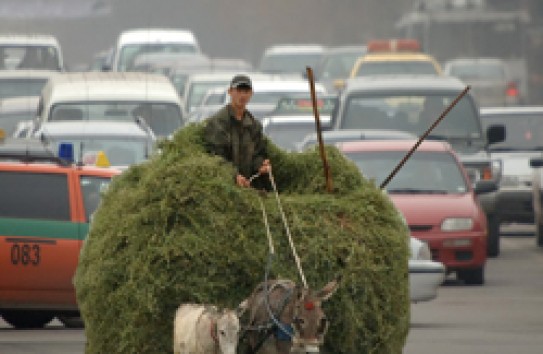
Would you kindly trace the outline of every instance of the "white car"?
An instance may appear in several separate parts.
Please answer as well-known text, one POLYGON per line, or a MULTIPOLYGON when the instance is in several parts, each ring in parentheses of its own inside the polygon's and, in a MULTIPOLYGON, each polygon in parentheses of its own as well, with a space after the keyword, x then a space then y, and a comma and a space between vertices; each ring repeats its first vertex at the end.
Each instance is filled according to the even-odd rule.
POLYGON ((410 301, 413 303, 432 300, 437 297, 437 290, 443 282, 445 278, 445 266, 440 262, 431 261, 431 253, 427 244, 413 237, 410 237, 410 248, 411 254, 408 262, 409 274, 409 287, 410 301))
POLYGON ((60 45, 56 37, 46 34, 2 34, 0 37, 0 70, 25 70, 29 69, 40 70, 65 71, 63 57, 60 45))
POLYGON ((192 31, 183 29, 145 28, 133 29, 122 32, 118 37, 115 51, 113 57, 111 71, 132 71, 134 62, 138 55, 148 53, 157 52, 199 54, 201 51, 199 45, 192 31))
POLYGON ((259 68, 260 71, 268 73, 281 74, 290 74, 302 77, 306 71, 307 66, 314 68, 318 65, 325 52, 325 47, 317 44, 289 45, 277 45, 266 48, 260 61, 259 68))
POLYGON ((156 137, 143 121, 136 122, 124 121, 52 121, 42 125, 39 131, 35 133, 35 137, 47 144, 55 154, 58 150, 61 143, 69 143, 73 145, 75 162, 83 165, 94 164, 100 151, 105 154, 109 162, 110 166, 121 169, 125 169, 131 165, 141 163, 148 159, 154 153, 156 137))
POLYGON ((70 73, 57 76, 50 80, 42 91, 41 99, 34 131, 39 129, 40 125, 49 121, 74 120, 133 121, 138 117, 143 118, 151 128, 157 137, 170 137, 183 123, 181 113, 181 102, 173 85, 164 75, 142 73, 100 72, 89 72, 87 73, 70 73))

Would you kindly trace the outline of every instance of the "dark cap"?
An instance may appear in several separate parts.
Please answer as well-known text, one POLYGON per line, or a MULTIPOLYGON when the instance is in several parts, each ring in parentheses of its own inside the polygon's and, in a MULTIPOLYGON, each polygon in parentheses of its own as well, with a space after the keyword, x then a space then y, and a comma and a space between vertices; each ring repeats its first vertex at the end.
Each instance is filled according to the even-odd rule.
POLYGON ((231 81, 230 86, 232 88, 246 87, 247 88, 252 89, 252 83, 249 77, 245 75, 235 75, 231 81))

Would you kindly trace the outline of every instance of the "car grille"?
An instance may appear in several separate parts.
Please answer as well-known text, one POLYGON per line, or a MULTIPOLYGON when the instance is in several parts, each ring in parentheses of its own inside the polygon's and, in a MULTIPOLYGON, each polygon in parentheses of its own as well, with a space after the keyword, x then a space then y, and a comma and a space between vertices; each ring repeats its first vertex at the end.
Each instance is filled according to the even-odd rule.
POLYGON ((432 225, 409 225, 409 227, 410 231, 415 232, 424 232, 429 231, 432 229, 432 225))

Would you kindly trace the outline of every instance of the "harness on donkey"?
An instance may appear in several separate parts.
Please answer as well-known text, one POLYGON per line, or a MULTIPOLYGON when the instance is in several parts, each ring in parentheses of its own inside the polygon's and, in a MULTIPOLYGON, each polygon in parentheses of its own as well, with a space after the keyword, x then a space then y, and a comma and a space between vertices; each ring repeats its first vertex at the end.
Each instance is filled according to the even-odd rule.
MULTIPOLYGON (((256 344, 251 347, 247 348, 247 354, 257 353, 268 338, 273 334, 278 341, 291 341, 295 333, 292 324, 280 322, 280 318, 288 304, 294 294, 295 284, 289 280, 277 280, 270 283, 269 279, 269 274, 275 254, 275 251, 268 221, 266 210, 263 201, 259 199, 268 240, 269 251, 267 263, 265 269, 264 282, 259 285, 253 292, 252 297, 259 292, 263 292, 264 305, 269 317, 268 322, 263 324, 255 324, 254 314, 250 314, 249 321, 247 325, 242 326, 242 331, 240 337, 240 343, 244 339, 249 332, 257 332, 261 334, 256 344), (274 309, 270 303, 270 294, 275 291, 279 291, 283 293, 274 309)), ((282 206, 274 179, 271 171, 268 173, 278 207, 294 258, 304 287, 307 288, 307 282, 301 266, 300 260, 297 254, 282 206)), ((250 182, 259 175, 255 175, 250 178, 250 182)))

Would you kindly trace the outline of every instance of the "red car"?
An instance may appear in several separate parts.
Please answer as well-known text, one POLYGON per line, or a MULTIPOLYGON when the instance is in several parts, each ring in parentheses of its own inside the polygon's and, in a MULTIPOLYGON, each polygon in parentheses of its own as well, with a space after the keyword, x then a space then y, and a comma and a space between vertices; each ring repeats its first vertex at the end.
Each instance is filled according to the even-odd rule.
MULTIPOLYGON (((446 266, 448 272, 456 272, 457 276, 467 284, 483 284, 487 242, 487 222, 486 217, 476 198, 476 194, 494 191, 497 187, 495 183, 488 181, 480 181, 473 190, 465 171, 448 142, 424 141, 386 187, 388 194, 395 205, 403 214, 411 231, 411 235, 427 243, 431 250, 433 260, 441 262, 446 266)), ((384 141, 366 141, 339 143, 338 147, 346 156, 354 161, 366 178, 373 179, 378 186, 382 183, 417 141, 414 140, 388 140, 384 141)))

